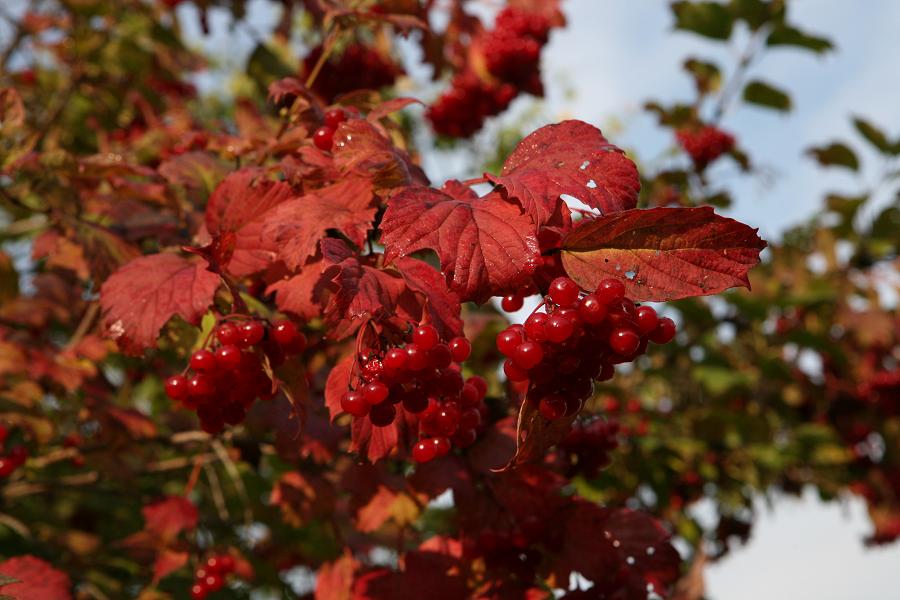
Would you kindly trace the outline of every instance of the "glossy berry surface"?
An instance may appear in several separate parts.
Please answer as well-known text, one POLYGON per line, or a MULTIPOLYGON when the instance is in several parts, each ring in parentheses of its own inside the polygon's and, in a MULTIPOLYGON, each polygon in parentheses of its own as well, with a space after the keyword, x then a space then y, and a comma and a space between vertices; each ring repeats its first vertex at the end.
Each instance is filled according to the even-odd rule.
POLYGON ((316 130, 313 135, 313 141, 316 147, 324 151, 331 151, 333 144, 333 139, 335 131, 332 127, 324 126, 316 130))
POLYGON ((578 299, 580 289, 576 283, 567 277, 560 277, 553 280, 550 285, 548 294, 553 302, 560 307, 569 307, 574 305, 578 299))

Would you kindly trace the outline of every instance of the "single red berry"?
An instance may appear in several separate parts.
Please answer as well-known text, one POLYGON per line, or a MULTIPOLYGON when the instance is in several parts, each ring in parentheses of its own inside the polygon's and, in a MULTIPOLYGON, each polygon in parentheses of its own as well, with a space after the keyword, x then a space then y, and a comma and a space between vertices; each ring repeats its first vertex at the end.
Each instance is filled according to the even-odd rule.
POLYGON ((186 377, 182 375, 173 375, 166 380, 165 385, 165 393, 171 400, 181 401, 185 400, 189 394, 188 381, 186 377))
POLYGON ((369 414, 369 418, 374 426, 381 427, 385 427, 393 423, 396 415, 396 410, 393 404, 388 402, 383 402, 371 407, 369 414))
POLYGON ((215 392, 215 387, 214 380, 209 376, 199 372, 187 380, 187 386, 189 391, 188 395, 193 398, 198 399, 203 399, 211 397, 215 392))
POLYGON ((238 328, 235 324, 229 322, 225 322, 218 325, 216 329, 216 336, 221 345, 234 345, 238 343, 241 337, 241 334, 238 328))
POLYGON ((241 336, 238 345, 245 348, 258 344, 265 337, 265 326, 259 321, 255 320, 251 320, 244 323, 239 327, 241 336))
POLYGON ((533 341, 543 341, 547 339, 546 336, 545 326, 549 316, 545 313, 537 312, 530 315, 526 320, 524 324, 524 330, 527 337, 533 341))
POLYGON ((501 308, 506 312, 514 312, 520 310, 524 303, 524 299, 521 295, 515 294, 504 296, 501 302, 501 308))
POLYGON ((578 313, 582 321, 591 325, 596 325, 602 322, 606 318, 607 312, 607 305, 602 302, 595 294, 589 294, 580 300, 578 307, 578 313))
POLYGON ((285 348, 290 347, 294 342, 299 333, 299 332, 296 326, 293 322, 286 320, 283 320, 273 323, 271 330, 273 339, 280 345, 285 348))
POLYGON ((325 125, 334 129, 336 129, 340 123, 346 121, 347 116, 344 110, 340 108, 336 108, 330 110, 325 113, 324 118, 325 125))
POLYGON ((236 564, 234 558, 229 554, 223 554, 219 556, 219 563, 221 567, 221 571, 224 573, 229 573, 234 571, 236 564))
POLYGON ((406 367, 407 359, 407 353, 404 349, 398 348, 392 348, 386 352, 382 363, 385 368, 392 371, 401 371, 406 367))
POLYGON ((595 294, 601 302, 608 304, 617 299, 623 298, 625 295, 625 285, 621 280, 613 278, 607 278, 600 282, 596 291, 595 294))
POLYGON ((429 360, 428 353, 414 342, 406 345, 405 349, 407 354, 406 364, 406 368, 412 371, 420 371, 426 368, 429 364, 429 360))
POLYGON ((563 307, 569 307, 574 305, 578 300, 580 288, 574 281, 567 277, 558 277, 551 282, 548 293, 552 301, 557 305, 563 307))
POLYGON ((236 371, 240 366, 242 361, 241 350, 235 345, 223 345, 216 349, 215 357, 217 365, 222 371, 236 371))
POLYGON ((473 375, 468 378, 465 383, 470 384, 476 388, 478 392, 479 396, 479 400, 485 398, 487 391, 487 383, 482 377, 477 375, 473 375))
POLYGON ((216 573, 211 573, 203 579, 204 583, 209 592, 214 592, 220 590, 224 585, 224 580, 220 574, 216 573))
POLYGON ((654 330, 658 326, 659 319, 655 310, 649 306, 639 306, 635 312, 635 320, 638 326, 640 333, 644 335, 648 334, 654 330))
POLYGON ((609 340, 610 347, 618 354, 622 356, 631 356, 636 352, 640 344, 640 337, 633 329, 625 328, 617 328, 611 332, 609 340))
POLYGON ((430 461, 435 458, 437 449, 435 444, 429 440, 419 440, 413 447, 412 456, 415 461, 419 463, 425 463, 430 461))
POLYGON ((449 345, 451 352, 453 362, 460 363, 466 360, 470 356, 472 347, 468 339, 459 335, 450 340, 449 345))
POLYGON ((436 457, 440 457, 445 455, 451 450, 451 445, 449 439, 445 437, 436 437, 432 439, 432 443, 435 448, 435 453, 436 457))
POLYGON ((519 330, 512 327, 509 327, 497 335, 496 342, 497 348, 504 356, 511 357, 520 343, 523 341, 522 334, 519 330))
POLYGON ((0 457, 0 477, 7 477, 13 473, 18 467, 14 460, 9 457, 0 457))
POLYGON ((452 352, 447 344, 440 343, 432 347, 428 352, 429 363, 432 368, 439 369, 444 369, 450 366, 452 362, 452 352))
POLYGON ((517 346, 513 354, 512 358, 516 365, 521 368, 527 370, 531 369, 538 365, 543 360, 544 354, 543 349, 540 344, 530 341, 525 341, 517 346))
POLYGON ((670 342, 674 337, 676 333, 676 326, 673 320, 667 317, 664 317, 659 320, 655 329, 650 333, 649 338, 652 342, 659 344, 665 344, 670 342))
POLYGON ((372 406, 382 403, 387 399, 389 392, 389 388, 384 384, 376 380, 365 385, 362 389, 362 393, 364 398, 369 405, 372 406))
POLYGON ((326 125, 317 129, 313 135, 313 142, 320 150, 327 151, 331 151, 333 144, 333 137, 335 132, 334 128, 330 127, 326 125))
POLYGON ((517 382, 526 381, 528 378, 528 372, 525 370, 519 367, 511 360, 506 360, 503 365, 503 369, 506 376, 511 382, 517 382))
POLYGON ((553 393, 541 399, 539 406, 539 411, 543 417, 549 420, 554 420, 562 417, 566 413, 567 405, 566 400, 561 394, 553 393))
POLYGON ((438 331, 431 325, 422 325, 415 329, 412 334, 412 342, 419 346, 424 350, 429 350, 441 341, 438 331))
POLYGON ((191 586, 190 592, 190 596, 191 600, 205 600, 206 596, 208 595, 208 591, 206 587, 203 583, 196 583, 191 586))
POLYGON ((481 413, 477 408, 471 407, 461 411, 459 419, 459 430, 474 429, 481 423, 481 413))
POLYGON ((475 385, 469 383, 465 383, 460 393, 460 402, 465 407, 472 407, 476 406, 480 403, 481 399, 479 392, 475 385))
POLYGON ((573 333, 575 328, 573 323, 568 319, 558 314, 554 314, 549 316, 544 328, 545 330, 546 339, 554 343, 561 343, 568 339, 573 333))
POLYGON ((477 432, 472 428, 465 429, 461 427, 458 432, 452 436, 452 441, 453 445, 459 448, 465 448, 472 445, 477 440, 477 432))
POLYGON ((460 417, 460 412, 458 407, 453 403, 446 403, 441 407, 433 418, 438 431, 443 434, 449 436, 453 434, 458 428, 460 417))
POLYGON ((361 392, 353 391, 349 391, 344 393, 340 401, 342 410, 355 417, 361 417, 367 415, 369 412, 370 406, 361 392))
POLYGON ((216 367, 216 359, 214 354, 208 350, 202 349, 193 353, 189 362, 191 368, 197 372, 204 372, 206 373, 214 371, 216 367))

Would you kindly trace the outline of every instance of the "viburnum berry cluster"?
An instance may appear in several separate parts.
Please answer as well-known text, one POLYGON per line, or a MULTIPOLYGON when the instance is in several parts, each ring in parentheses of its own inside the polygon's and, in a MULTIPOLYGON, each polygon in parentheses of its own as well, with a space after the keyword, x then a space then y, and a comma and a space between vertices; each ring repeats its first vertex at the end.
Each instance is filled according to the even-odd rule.
POLYGON ((452 78, 449 87, 428 110, 428 117, 436 133, 453 137, 467 137, 481 129, 486 118, 500 113, 522 92, 542 97, 543 91, 539 66, 541 49, 547 43, 553 23, 545 15, 512 7, 505 7, 496 17, 494 28, 482 33, 476 46, 483 52, 487 73, 481 74, 470 66, 452 78))
POLYGON ((511 382, 529 382, 529 396, 539 399, 539 412, 545 419, 554 420, 575 415, 593 392, 593 382, 610 380, 614 373, 614 365, 632 361, 645 352, 649 341, 664 345, 672 340, 676 331, 675 323, 668 317, 660 318, 651 306, 638 306, 625 296, 625 285, 621 280, 610 278, 602 280, 595 291, 583 295, 578 285, 569 277, 558 277, 551 282, 547 296, 541 306, 545 311, 534 311, 522 325, 512 325, 496 336, 497 349, 507 358, 502 368, 511 382))
POLYGON ((276 384, 270 376, 271 369, 283 364, 287 356, 302 353, 306 346, 306 337, 291 320, 282 320, 270 324, 257 318, 237 322, 225 321, 216 326, 214 343, 193 353, 188 362, 192 375, 179 374, 169 377, 164 384, 168 397, 197 412, 203 430, 211 434, 219 433, 226 425, 237 425, 244 421, 247 411, 256 399, 269 400, 276 396, 276 384))
POLYGON ((11 432, 9 428, 0 423, 0 477, 7 477, 24 464, 28 457, 28 452, 25 446, 18 444, 14 445, 6 452, 5 450, 6 442, 11 432))
POLYGON ((228 577, 235 572, 237 566, 234 557, 229 554, 224 553, 210 556, 203 564, 194 571, 194 582, 190 590, 191 600, 204 600, 209 594, 220 590, 226 585, 228 577))
POLYGON ((705 125, 698 127, 687 127, 677 130, 675 134, 679 143, 688 154, 697 170, 701 171, 725 153, 729 152, 735 147, 735 140, 734 136, 713 125, 705 125))
POLYGON ((397 404, 417 421, 419 438, 412 446, 412 458, 420 464, 444 455, 454 447, 464 448, 474 443, 485 409, 483 402, 487 389, 485 381, 479 375, 464 379, 459 366, 471 354, 471 343, 461 335, 443 341, 435 326, 424 324, 411 327, 402 344, 395 343, 376 351, 369 351, 357 361, 357 384, 341 397, 340 404, 343 411, 357 418, 367 418, 375 427, 385 427, 393 423, 397 415, 397 404))

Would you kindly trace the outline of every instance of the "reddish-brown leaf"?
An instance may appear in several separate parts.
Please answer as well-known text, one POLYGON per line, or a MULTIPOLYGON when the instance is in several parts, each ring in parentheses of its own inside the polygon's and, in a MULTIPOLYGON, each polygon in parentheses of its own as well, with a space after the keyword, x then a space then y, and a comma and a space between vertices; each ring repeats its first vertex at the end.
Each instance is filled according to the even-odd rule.
POLYGON ((392 265, 400 272, 410 292, 424 296, 424 310, 429 322, 437 328, 443 339, 449 339, 456 336, 462 335, 463 324, 459 314, 461 310, 459 297, 447 287, 445 279, 439 272, 426 262, 409 257, 403 257, 395 260, 392 265))
POLYGON ((373 204, 372 184, 370 180, 359 178, 350 178, 317 190, 313 193, 285 202, 266 215, 262 231, 264 240, 290 268, 297 269, 316 253, 320 240, 324 238, 329 229, 336 229, 360 248, 364 243, 377 209, 373 204))
POLYGON ((317 574, 315 600, 352 600, 352 590, 355 573, 360 565, 346 548, 344 554, 339 558, 331 562, 322 565, 317 574))
POLYGON ((542 416, 539 410, 540 399, 528 394, 520 406, 517 424, 515 453, 502 470, 506 470, 525 463, 543 460, 547 450, 562 439, 567 433, 576 415, 549 420, 542 416))
POLYGON ((350 378, 355 359, 352 353, 339 361, 330 371, 327 380, 325 390, 325 404, 329 411, 332 422, 339 414, 343 413, 340 402, 342 397, 349 389, 350 378))
POLYGON ((350 451, 363 453, 369 461, 375 462, 389 455, 397 446, 399 439, 398 421, 403 410, 399 410, 394 422, 386 427, 375 427, 367 417, 359 418, 353 417, 351 428, 351 442, 350 451))
POLYGON ((38 600, 70 600, 72 596, 70 592, 71 584, 68 576, 43 560, 30 555, 23 555, 10 558, 0 564, 0 575, 18 580, 14 583, 0 584, 0 596, 26 600, 31 599, 38 600))
POLYGON ((420 100, 414 98, 402 97, 389 99, 378 105, 367 114, 367 120, 371 122, 376 122, 383 118, 412 104, 423 104, 420 100))
POLYGON ((750 288, 747 271, 759 262, 759 254, 766 244, 757 234, 757 230, 734 220, 716 215, 711 207, 692 208, 658 208, 626 211, 587 221, 577 227, 563 239, 562 262, 567 273, 584 289, 593 290, 602 278, 619 277, 625 282, 628 297, 640 301, 665 301, 717 293, 732 287, 742 286, 750 288))
POLYGON ((521 283, 532 262, 540 258, 534 223, 515 206, 493 193, 481 199, 472 199, 461 194, 449 195, 450 186, 445 186, 444 191, 423 187, 409 187, 390 200, 381 224, 386 251, 385 258, 389 262, 421 249, 433 249, 438 255, 448 284, 462 299, 483 302, 492 296, 509 292, 521 283))
POLYGON ((309 320, 321 316, 322 309, 316 300, 315 291, 320 281, 325 263, 319 258, 310 261, 301 267, 298 273, 291 275, 285 275, 283 279, 275 282, 268 286, 266 294, 276 293, 275 301, 280 310, 295 314, 305 320, 309 320))
POLYGON ((191 324, 197 324, 210 305, 220 282, 219 276, 206 270, 201 262, 188 260, 174 254, 162 253, 141 257, 128 263, 112 275, 102 286, 100 298, 105 328, 108 335, 128 351, 136 353, 154 346, 160 330, 172 316, 178 315, 191 324))
POLYGON ((237 276, 242 276, 262 270, 272 262, 274 255, 267 240, 263 239, 263 224, 270 211, 293 196, 292 190, 287 184, 267 179, 262 169, 246 168, 230 174, 218 185, 209 200, 206 211, 206 226, 210 234, 215 237, 231 231, 235 236, 234 251, 226 270, 237 276))
POLYGON ((570 120, 557 124, 545 126, 526 137, 508 157, 499 176, 487 175, 488 179, 502 187, 508 197, 517 199, 538 224, 556 223, 567 213, 560 195, 569 195, 607 214, 636 207, 640 183, 637 167, 622 151, 608 142, 599 129, 582 121, 570 120))
POLYGON ((397 572, 386 569, 373 570, 357 578, 354 584, 353 595, 354 600, 383 600, 399 598, 427 598, 431 600, 455 600, 472 597, 463 575, 464 563, 450 555, 428 551, 406 552, 403 571, 397 572))
POLYGON ((177 496, 172 496, 158 502, 143 507, 142 511, 145 521, 145 531, 154 534, 163 540, 172 541, 183 531, 195 529, 198 522, 198 510, 190 501, 183 497, 177 496))
POLYGON ((334 136, 333 156, 335 165, 345 173, 354 172, 358 175, 369 176, 377 188, 391 188, 403 185, 417 184, 426 185, 428 181, 421 169, 413 163, 407 153, 397 148, 388 137, 381 132, 374 124, 362 119, 349 119, 338 126, 334 136))
POLYGON ((164 549, 157 554, 153 569, 153 580, 154 584, 158 583, 164 577, 186 565, 189 559, 189 554, 185 552, 168 549, 164 549))

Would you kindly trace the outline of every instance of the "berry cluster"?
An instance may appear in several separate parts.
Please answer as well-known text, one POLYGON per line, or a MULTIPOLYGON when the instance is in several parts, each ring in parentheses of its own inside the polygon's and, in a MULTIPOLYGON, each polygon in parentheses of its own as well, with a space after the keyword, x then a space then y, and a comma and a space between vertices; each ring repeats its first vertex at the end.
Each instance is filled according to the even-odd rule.
POLYGON ((3 454, 7 438, 9 437, 10 431, 6 426, 0 424, 0 477, 7 477, 12 474, 15 470, 22 466, 28 457, 28 451, 23 445, 16 445, 10 448, 8 453, 3 454))
POLYGON ((333 145, 333 139, 336 128, 347 119, 347 114, 342 108, 336 108, 326 112, 324 116, 324 124, 313 132, 313 142, 319 149, 327 152, 331 150, 333 145))
POLYGON ((462 448, 473 444, 482 420, 483 400, 487 390, 485 381, 477 375, 464 380, 457 363, 465 361, 471 352, 471 343, 464 337, 456 337, 447 341, 442 341, 436 328, 430 325, 421 325, 412 329, 406 337, 404 346, 394 345, 388 349, 369 353, 358 361, 359 382, 355 389, 347 392, 341 398, 341 406, 344 411, 357 418, 368 418, 375 427, 384 427, 393 423, 397 413, 396 405, 401 405, 407 414, 417 416, 420 437, 412 447, 412 457, 417 462, 423 463, 444 455, 454 446, 462 448))
POLYGON ((735 145, 735 140, 732 135, 714 126, 707 125, 697 128, 683 128, 676 131, 676 137, 679 143, 691 158, 697 170, 702 170, 722 155, 732 150, 735 145))
POLYGON ((596 291, 582 296, 579 286, 568 277, 558 277, 552 281, 543 305, 545 312, 533 312, 523 325, 512 325, 497 335, 497 348, 507 359, 502 368, 510 382, 529 382, 531 397, 539 398, 539 412, 548 420, 575 415, 593 392, 593 380, 604 381, 612 379, 615 364, 630 362, 646 350, 648 342, 666 344, 675 336, 675 323, 669 318, 660 318, 651 306, 637 306, 625 296, 625 285, 619 279, 606 279, 601 281, 596 291))
POLYGON ((493 29, 484 33, 481 39, 487 69, 491 77, 483 77, 471 69, 460 72, 451 81, 450 86, 429 109, 427 115, 435 131, 440 134, 455 137, 467 137, 481 129, 486 118, 497 114, 504 110, 520 92, 525 92, 537 96, 544 95, 539 70, 540 51, 547 41, 551 25, 550 21, 542 15, 508 7, 498 14, 493 29))
POLYGON ((568 433, 558 445, 561 454, 568 467, 571 476, 576 472, 584 475, 589 478, 596 477, 602 469, 606 468, 611 463, 611 454, 619 445, 617 437, 621 428, 617 420, 594 419, 586 422, 575 421, 568 433))
POLYGON ((237 425, 245 419, 247 411, 257 398, 265 400, 273 398, 275 394, 274 383, 267 374, 263 363, 264 359, 274 368, 284 363, 286 356, 302 353, 306 346, 306 338, 293 322, 285 320, 270 324, 252 318, 241 323, 223 322, 215 330, 216 345, 195 351, 191 356, 189 366, 193 373, 190 377, 182 374, 169 377, 165 383, 166 394, 172 399, 197 412, 202 429, 211 434, 219 433, 226 425, 237 425))
MULTIPOLYGON (((329 103, 337 97, 348 92, 361 89, 377 90, 393 84, 396 78, 403 73, 402 69, 377 50, 364 44, 357 43, 349 45, 339 56, 328 58, 313 82, 312 89, 329 103)), ((304 76, 311 74, 322 54, 322 45, 313 49, 304 60, 304 76)))
POLYGON ((229 575, 236 571, 236 561, 230 554, 220 554, 209 557, 204 564, 196 569, 194 575, 194 582, 189 593, 192 600, 204 600, 208 594, 213 593, 223 588, 229 575))

